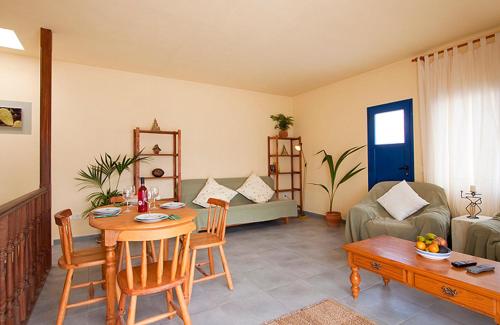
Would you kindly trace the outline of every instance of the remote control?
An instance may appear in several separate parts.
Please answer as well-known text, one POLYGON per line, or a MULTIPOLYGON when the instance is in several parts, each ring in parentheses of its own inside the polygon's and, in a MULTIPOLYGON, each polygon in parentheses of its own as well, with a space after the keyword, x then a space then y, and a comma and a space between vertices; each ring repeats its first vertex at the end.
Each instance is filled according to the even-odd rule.
POLYGON ((477 266, 473 266, 466 268, 467 272, 475 274, 478 274, 484 272, 492 271, 496 268, 494 266, 490 265, 475 265, 477 266))
POLYGON ((451 262, 452 266, 459 268, 470 267, 468 266, 473 266, 477 265, 477 262, 470 260, 466 261, 457 261, 451 262))

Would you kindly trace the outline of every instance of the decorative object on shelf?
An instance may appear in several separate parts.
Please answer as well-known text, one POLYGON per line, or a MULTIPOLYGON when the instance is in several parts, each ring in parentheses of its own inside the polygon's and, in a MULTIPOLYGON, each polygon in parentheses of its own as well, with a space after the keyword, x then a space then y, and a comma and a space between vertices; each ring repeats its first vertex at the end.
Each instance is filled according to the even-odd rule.
POLYGON ((160 131, 160 128, 156 118, 155 118, 151 128, 151 131, 160 131))
POLYGON ((469 215, 468 216, 469 219, 477 219, 479 218, 476 216, 480 214, 482 210, 480 206, 482 202, 481 194, 477 193, 476 190, 476 186, 474 185, 470 185, 470 187, 469 192, 464 193, 461 189, 461 198, 466 198, 469 202, 469 203, 466 207, 466 211, 467 211, 469 215))
POLYGON ((286 145, 283 145, 280 155, 283 156, 288 156, 289 154, 285 146, 286 145))
POLYGON ((280 138, 277 136, 268 136, 268 176, 273 176, 275 185, 274 189, 276 193, 276 197, 280 199, 282 198, 296 200, 298 209, 299 215, 303 215, 302 166, 302 157, 300 154, 294 153, 294 145, 301 145, 301 137, 296 137, 280 138), (286 147, 287 155, 280 155, 280 143, 285 143, 286 147), (282 169, 280 164, 285 164, 288 166, 282 169))
MULTIPOLYGON (((153 154, 149 153, 145 154, 140 154, 140 156, 148 156, 155 160, 155 167, 163 169, 163 175, 157 179, 157 176, 149 174, 141 174, 141 162, 134 164, 134 184, 138 189, 140 177, 144 177, 146 180, 151 179, 155 179, 155 183, 161 182, 166 184, 161 186, 163 192, 166 186, 171 187, 171 191, 166 191, 168 197, 161 198, 173 201, 180 201, 181 195, 181 130, 165 130, 155 131, 136 128, 133 130, 134 140, 134 153, 138 154, 140 150, 142 138, 146 135, 149 137, 154 137, 158 139, 156 142, 164 144, 171 142, 167 149, 164 147, 161 154, 153 154)), ((148 170, 146 173, 153 173, 148 170)))
POLYGON ((83 169, 78 172, 79 177, 75 178, 79 183, 79 190, 88 189, 97 189, 97 191, 89 193, 86 198, 90 205, 82 214, 85 217, 92 210, 98 207, 111 204, 111 198, 123 195, 118 189, 121 177, 124 172, 129 170, 130 166, 141 161, 148 159, 148 157, 141 157, 142 150, 130 157, 126 155, 119 155, 114 158, 110 155, 106 153, 98 158, 95 158, 95 162, 88 165, 86 169, 83 169))
MULTIPOLYGON (((303 150, 303 146, 302 143, 298 143, 300 144, 294 146, 294 149, 299 152, 299 154, 301 157, 303 161, 304 171, 302 177, 303 175, 302 182, 304 188, 303 189, 302 201, 305 206, 306 187, 307 183, 307 161, 303 150)), ((305 216, 304 212, 302 216, 305 216)))
POLYGON ((323 184, 311 183, 324 189, 327 193, 329 197, 329 210, 325 214, 325 220, 329 226, 335 226, 341 223, 341 213, 337 211, 333 211, 334 198, 337 191, 340 186, 341 185, 366 168, 364 167, 360 167, 361 163, 358 164, 343 175, 337 183, 337 177, 339 174, 339 169, 342 163, 348 156, 365 147, 365 145, 361 146, 353 147, 342 153, 335 163, 333 157, 324 150, 319 151, 317 154, 323 153, 322 165, 326 162, 329 168, 328 168, 330 179, 330 186, 329 188, 323 184))
POLYGON ((154 154, 158 155, 161 151, 161 148, 157 145, 159 144, 155 144, 153 148, 152 149, 154 153, 154 154))
POLYGON ((280 113, 280 114, 270 116, 271 119, 276 122, 275 129, 279 129, 280 130, 279 135, 280 138, 287 138, 288 136, 288 129, 292 126, 294 122, 294 118, 291 116, 285 116, 285 115, 280 113))
POLYGON ((163 169, 159 168, 156 168, 152 170, 152 174, 153 176, 158 178, 162 177, 165 173, 163 169))

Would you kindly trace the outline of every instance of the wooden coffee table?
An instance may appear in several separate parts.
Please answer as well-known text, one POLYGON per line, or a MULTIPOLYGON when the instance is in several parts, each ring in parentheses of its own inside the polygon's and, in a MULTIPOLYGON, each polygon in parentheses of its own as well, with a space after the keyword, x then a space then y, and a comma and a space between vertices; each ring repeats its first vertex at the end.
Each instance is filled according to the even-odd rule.
POLYGON ((386 285, 392 279, 456 304, 486 315, 495 319, 496 323, 500 325, 500 263, 464 254, 453 252, 449 259, 438 261, 430 260, 416 254, 414 242, 387 236, 378 237, 344 245, 343 248, 347 251, 349 264, 352 270, 350 278, 352 286, 352 294, 355 300, 359 294, 361 279, 358 270, 362 268, 381 275, 386 285), (495 266, 495 271, 476 275, 467 273, 465 269, 453 268, 450 263, 458 260, 474 260, 479 264, 489 264, 495 266))

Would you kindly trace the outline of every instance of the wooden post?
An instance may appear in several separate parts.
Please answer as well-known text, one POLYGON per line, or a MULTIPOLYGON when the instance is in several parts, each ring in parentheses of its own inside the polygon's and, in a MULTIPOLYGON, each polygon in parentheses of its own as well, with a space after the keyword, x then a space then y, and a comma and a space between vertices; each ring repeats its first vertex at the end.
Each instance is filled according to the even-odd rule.
POLYGON ((52 79, 52 34, 51 30, 41 28, 40 68, 40 187, 50 186, 51 182, 51 107, 52 79))
POLYGON ((51 162, 51 112, 52 78, 52 31, 41 27, 40 34, 40 128, 40 188, 46 188, 45 202, 41 205, 44 207, 41 218, 41 229, 43 229, 41 243, 43 245, 42 256, 44 266, 42 268, 46 270, 50 269, 52 263, 51 260, 52 255, 51 250, 51 162))
MULTIPOLYGON (((140 162, 135 162, 134 165, 134 179, 135 193, 133 194, 136 194, 138 190, 140 185, 139 181, 140 177, 140 162)), ((140 130, 138 127, 134 129, 133 134, 134 150, 134 154, 137 154, 140 150, 140 130)))
POLYGON ((177 201, 181 202, 182 190, 182 181, 181 174, 182 176, 181 169, 181 156, 182 158, 181 149, 181 131, 182 130, 178 129, 177 134, 177 151, 174 151, 174 154, 176 154, 176 156, 174 156, 174 161, 178 162, 177 163, 177 170, 174 174, 177 178, 176 177, 177 183, 177 201))

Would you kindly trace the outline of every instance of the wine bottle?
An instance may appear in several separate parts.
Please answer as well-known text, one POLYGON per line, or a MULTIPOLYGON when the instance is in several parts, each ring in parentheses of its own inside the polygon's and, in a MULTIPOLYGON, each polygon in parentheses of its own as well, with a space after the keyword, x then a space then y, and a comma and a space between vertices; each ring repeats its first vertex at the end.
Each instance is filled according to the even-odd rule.
POLYGON ((141 185, 138 190, 137 197, 138 195, 138 212, 147 212, 148 210, 147 197, 148 197, 147 193, 147 189, 145 185, 145 181, 144 176, 140 178, 141 185))

